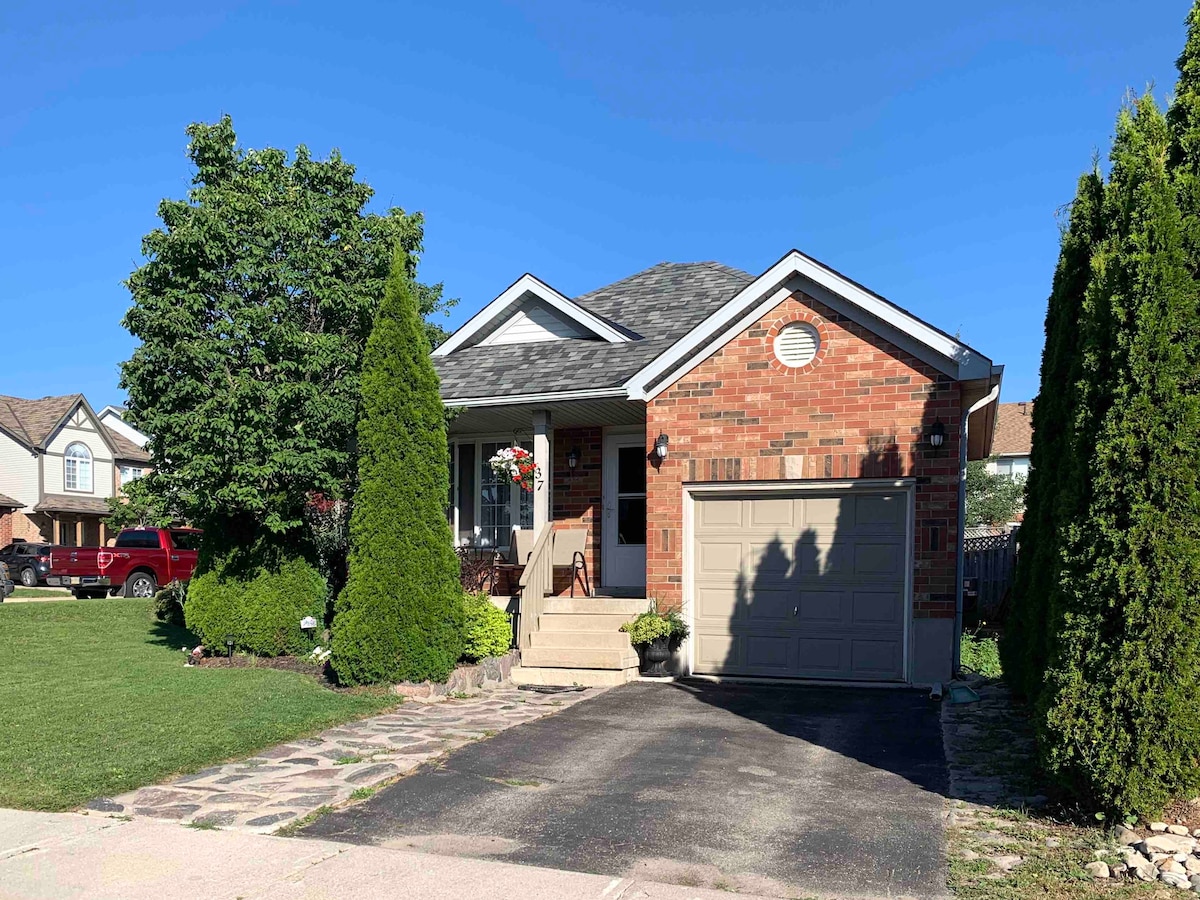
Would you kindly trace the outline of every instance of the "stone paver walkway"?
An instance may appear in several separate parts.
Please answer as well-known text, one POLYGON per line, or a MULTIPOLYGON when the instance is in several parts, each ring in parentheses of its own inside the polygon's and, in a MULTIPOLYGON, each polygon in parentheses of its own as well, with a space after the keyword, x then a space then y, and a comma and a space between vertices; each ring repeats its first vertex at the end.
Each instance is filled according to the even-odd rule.
POLYGON ((598 688, 555 694, 542 694, 509 686, 464 699, 450 699, 437 704, 407 703, 394 712, 339 726, 317 736, 270 748, 251 758, 209 768, 162 785, 146 787, 116 797, 93 800, 86 808, 106 813, 271 832, 318 809, 351 800, 355 791, 380 785, 408 773, 433 758, 516 725, 552 714, 600 693, 598 688))

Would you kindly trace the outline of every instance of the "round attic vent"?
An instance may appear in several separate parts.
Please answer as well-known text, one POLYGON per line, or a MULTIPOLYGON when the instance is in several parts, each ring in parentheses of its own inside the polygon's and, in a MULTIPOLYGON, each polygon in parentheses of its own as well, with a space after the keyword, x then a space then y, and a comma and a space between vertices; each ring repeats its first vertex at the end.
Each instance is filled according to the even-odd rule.
POLYGON ((820 346, 820 338, 817 329, 811 325, 797 322, 786 325, 775 336, 773 346, 775 356, 784 365, 790 367, 801 367, 811 363, 816 356, 820 346))

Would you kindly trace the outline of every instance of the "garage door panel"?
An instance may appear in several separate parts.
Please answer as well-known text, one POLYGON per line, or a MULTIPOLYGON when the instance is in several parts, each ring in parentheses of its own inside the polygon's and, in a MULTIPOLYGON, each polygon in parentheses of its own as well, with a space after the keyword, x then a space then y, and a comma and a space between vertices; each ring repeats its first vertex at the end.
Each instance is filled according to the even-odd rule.
POLYGON ((713 620, 717 623, 728 622, 733 619, 738 612, 737 589, 734 584, 722 585, 718 584, 698 587, 696 591, 696 614, 699 619, 713 620))
POLYGON ((883 578, 894 580, 902 577, 904 549, 898 542, 876 542, 869 539, 863 539, 853 545, 853 575, 857 578, 867 578, 874 579, 883 578))
POLYGON ((698 529, 738 526, 742 524, 742 500, 711 499, 698 504, 697 519, 697 525, 698 529))
POLYGON ((793 489, 791 495, 697 498, 692 578, 695 607, 695 671, 711 673, 870 680, 900 680, 903 676, 908 548, 908 495, 903 492, 847 492, 838 496, 802 496, 793 489))
POLYGON ((905 499, 903 495, 891 494, 861 494, 854 497, 854 526, 862 530, 903 530, 905 521, 905 499))
POLYGON ((843 661, 845 640, 838 638, 801 638, 798 642, 798 669, 808 673, 814 673, 818 676, 835 677, 845 677, 845 668, 843 661))
POLYGON ((831 591, 803 590, 800 594, 797 619, 797 627, 802 628, 811 625, 841 625, 848 617, 845 610, 846 595, 844 591, 831 591))
POLYGON ((702 577, 729 575, 735 575, 743 570, 743 544, 739 541, 720 541, 708 537, 700 542, 698 558, 698 574, 702 577))
POLYGON ((891 679, 901 677, 901 649, 899 640, 875 640, 855 639, 850 642, 852 648, 850 653, 852 677, 891 679))
POLYGON ((898 592, 856 591, 852 592, 850 623, 856 625, 884 625, 897 626, 902 625, 902 614, 903 606, 902 597, 898 592))
POLYGON ((747 634, 744 639, 746 667, 754 670, 758 673, 771 672, 778 674, 785 674, 795 666, 790 657, 793 641, 790 637, 755 634, 747 634))
POLYGON ((794 589, 784 588, 766 588, 758 587, 747 592, 745 607, 747 620, 759 623, 771 621, 786 629, 791 629, 794 617, 793 612, 797 605, 796 593, 794 589))

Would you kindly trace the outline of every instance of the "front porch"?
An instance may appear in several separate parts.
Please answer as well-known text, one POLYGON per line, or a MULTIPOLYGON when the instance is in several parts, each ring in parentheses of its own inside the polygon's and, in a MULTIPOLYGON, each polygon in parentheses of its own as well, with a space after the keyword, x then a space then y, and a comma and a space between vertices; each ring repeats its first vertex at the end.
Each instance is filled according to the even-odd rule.
POLYGON ((513 678, 529 683, 594 685, 620 683, 636 675, 637 655, 618 626, 646 608, 647 470, 649 462, 644 403, 619 399, 584 399, 541 404, 471 407, 458 414, 450 423, 451 493, 449 515, 457 546, 495 554, 520 568, 502 569, 490 586, 494 601, 518 616, 518 643, 523 663, 513 678), (498 449, 520 445, 532 453, 539 472, 531 492, 500 481, 488 463, 498 449), (582 572, 554 564, 555 533, 582 532, 582 572), (513 530, 531 531, 532 550, 525 559, 516 559, 513 530))

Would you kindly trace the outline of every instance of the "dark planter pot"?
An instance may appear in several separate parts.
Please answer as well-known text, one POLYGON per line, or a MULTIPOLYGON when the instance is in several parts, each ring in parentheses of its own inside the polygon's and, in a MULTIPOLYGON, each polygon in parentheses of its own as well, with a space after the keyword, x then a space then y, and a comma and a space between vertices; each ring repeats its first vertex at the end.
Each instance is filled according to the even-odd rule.
POLYGON ((661 677, 669 675, 665 665, 671 656, 670 641, 669 637, 661 637, 647 644, 639 645, 640 657, 640 672, 644 675, 654 677, 661 677))

